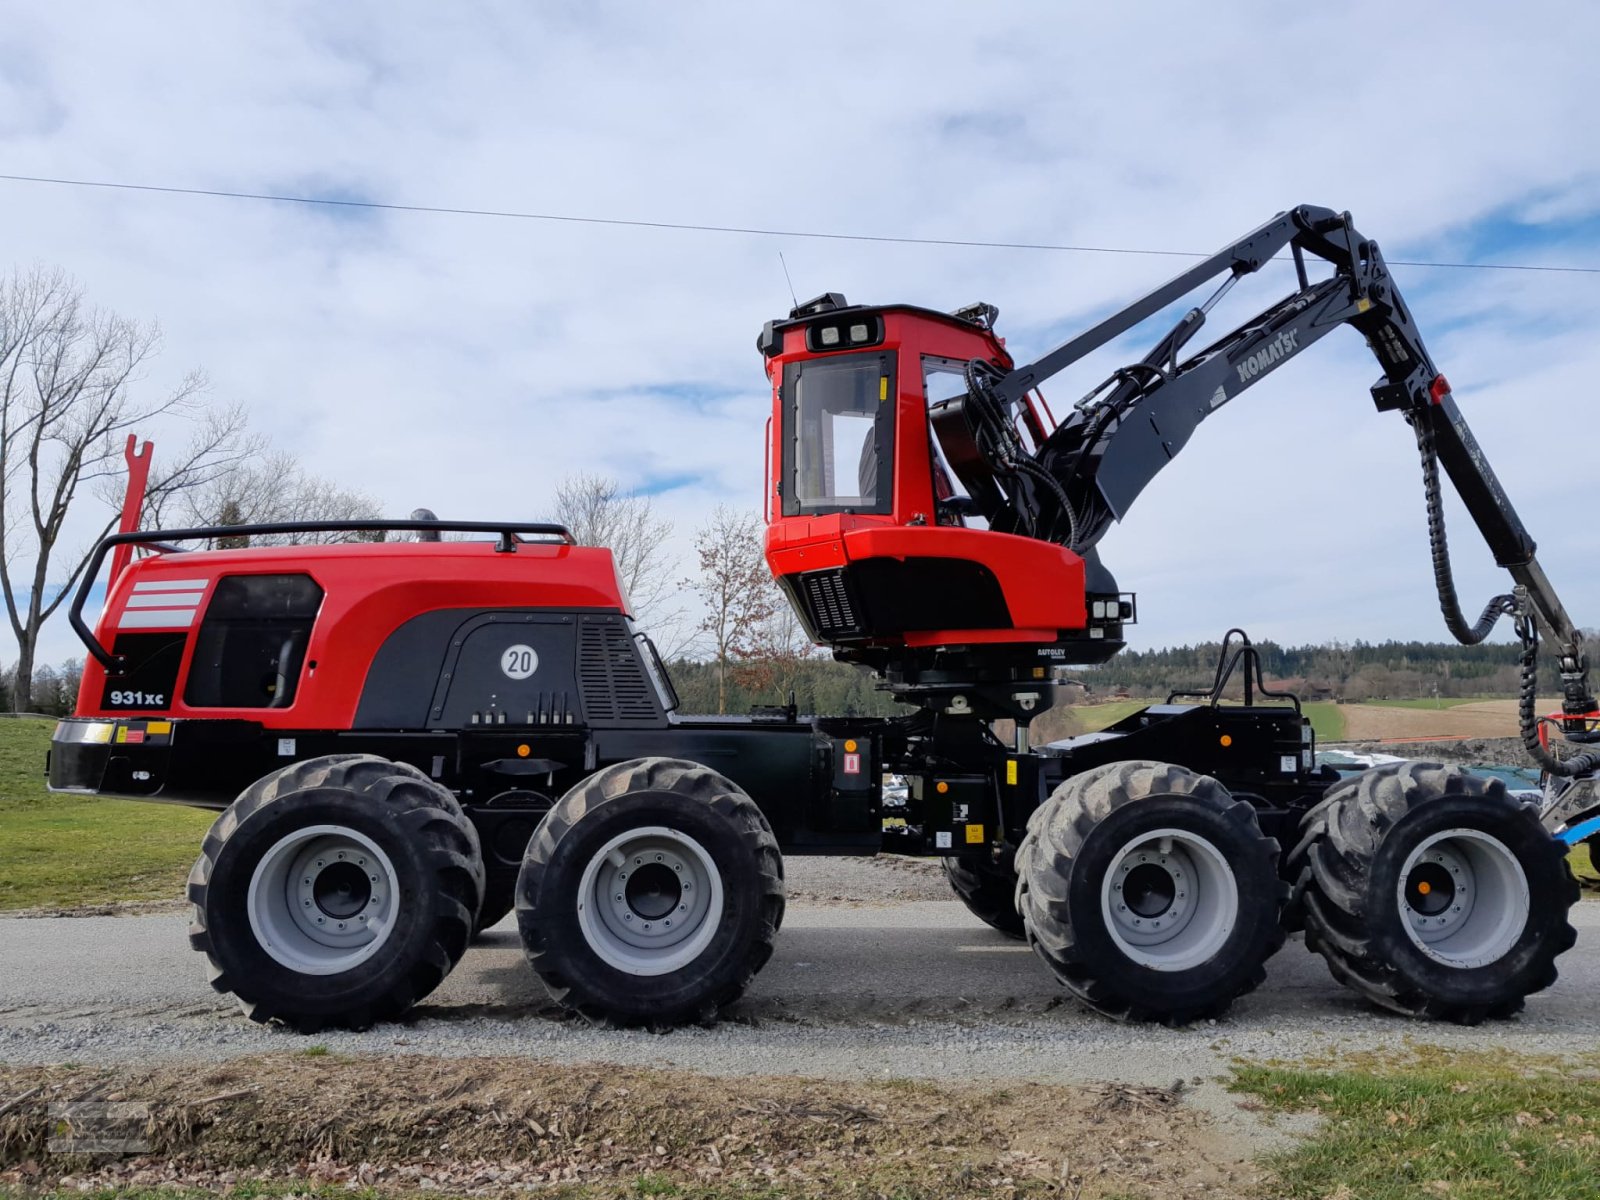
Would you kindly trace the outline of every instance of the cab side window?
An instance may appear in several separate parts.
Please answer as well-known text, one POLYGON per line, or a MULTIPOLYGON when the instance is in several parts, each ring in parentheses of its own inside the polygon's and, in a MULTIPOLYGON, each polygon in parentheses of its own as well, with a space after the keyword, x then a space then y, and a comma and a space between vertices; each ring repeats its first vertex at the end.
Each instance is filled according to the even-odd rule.
POLYGON ((202 621, 184 693, 185 705, 203 708, 281 708, 292 704, 315 618, 323 597, 323 590, 306 574, 237 575, 220 578, 202 621))

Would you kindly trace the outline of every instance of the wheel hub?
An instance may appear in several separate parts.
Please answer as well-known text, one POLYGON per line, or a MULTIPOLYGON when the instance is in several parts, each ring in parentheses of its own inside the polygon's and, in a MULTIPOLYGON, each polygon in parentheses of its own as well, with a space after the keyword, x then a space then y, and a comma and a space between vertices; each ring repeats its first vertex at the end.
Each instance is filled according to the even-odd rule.
POLYGON ((579 883, 578 925, 591 949, 608 965, 631 974, 654 975, 672 972, 693 961, 714 938, 724 905, 721 873, 703 845, 680 831, 651 825, 619 834, 592 856, 579 883))
POLYGON ((1127 871, 1120 889, 1125 903, 1136 919, 1155 919, 1171 911, 1178 896, 1180 868, 1175 874, 1168 870, 1164 861, 1160 863, 1141 862, 1127 871))
POLYGON ((1518 860, 1503 842, 1484 831, 1464 828, 1443 831, 1426 838, 1407 857, 1400 875, 1398 894, 1402 924, 1410 941, 1431 958, 1448 966, 1467 969, 1496 962, 1513 948, 1527 923, 1530 907, 1527 879, 1518 860))
POLYGON ((684 892, 680 879, 681 867, 670 868, 662 861, 650 861, 636 867, 626 881, 624 895, 629 909, 638 917, 647 921, 665 919, 670 921, 670 914, 676 909, 687 909, 682 903, 684 892))
POLYGON ((313 901, 320 912, 336 920, 346 920, 359 914, 367 907, 372 894, 372 883, 362 866, 352 861, 338 860, 316 875, 312 888, 313 901))
POLYGON ((1219 950, 1236 922, 1239 904, 1236 880, 1222 853, 1207 838, 1181 829, 1160 829, 1136 836, 1114 854, 1102 885, 1102 911, 1110 938, 1124 954, 1141 965, 1163 971, 1185 970, 1206 960, 1219 950))
POLYGON ((375 953, 391 932, 399 889, 395 869, 385 853, 365 833, 340 825, 315 825, 290 832, 271 847, 254 868, 247 897, 247 914, 258 944, 274 960, 302 974, 325 975, 347 971, 375 953))

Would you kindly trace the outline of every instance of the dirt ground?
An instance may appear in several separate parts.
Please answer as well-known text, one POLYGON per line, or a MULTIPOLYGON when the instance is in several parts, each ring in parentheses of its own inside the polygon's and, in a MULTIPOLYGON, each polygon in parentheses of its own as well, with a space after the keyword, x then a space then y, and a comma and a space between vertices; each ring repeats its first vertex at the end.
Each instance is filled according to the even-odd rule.
POLYGON ((315 1185, 369 1187, 385 1194, 445 1190, 453 1194, 492 1195, 556 1188, 573 1197, 651 1194, 833 1196, 935 1195, 943 1197, 1125 1195, 1166 1198, 1238 1194, 1259 1181, 1256 1170, 1182 1098, 1183 1082, 1164 1089, 1110 1083, 1067 1088, 1022 1081, 1004 1088, 899 1081, 859 1084, 755 1076, 717 1079, 620 1067, 569 1067, 509 1059, 346 1058, 302 1053, 238 1060, 213 1068, 0 1068, 0 1190, 196 1187, 218 1192, 291 1176, 315 1185), (62 1137, 114 1135, 147 1141, 150 1155, 112 1160, 72 1154, 62 1137), (63 1104, 76 1104, 86 1116, 62 1118, 63 1104), (86 1108, 91 1102, 133 1104, 132 1108, 86 1108))
MULTIPOLYGON (((1514 738, 1518 731, 1517 703, 1513 698, 1473 702, 1439 709, 1394 707, 1365 704, 1344 705, 1340 709, 1345 721, 1345 736, 1347 741, 1401 741, 1423 738, 1514 738)), ((1559 700, 1542 700, 1539 709, 1541 714, 1559 710, 1559 700)))

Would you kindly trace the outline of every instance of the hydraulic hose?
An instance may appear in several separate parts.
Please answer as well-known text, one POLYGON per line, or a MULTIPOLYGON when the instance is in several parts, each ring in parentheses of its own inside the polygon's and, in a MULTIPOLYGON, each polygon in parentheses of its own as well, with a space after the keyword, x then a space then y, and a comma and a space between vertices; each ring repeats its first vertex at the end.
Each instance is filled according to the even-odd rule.
MULTIPOLYGON (((1001 444, 996 446, 987 436, 980 448, 993 467, 1013 476, 1026 475, 1047 488, 1053 495, 1068 526, 1066 547, 1076 550, 1079 538, 1079 522, 1065 489, 1052 474, 1030 458, 1011 428, 1009 416, 993 393, 994 370, 989 364, 977 359, 968 362, 965 371, 968 394, 982 407, 982 430, 992 431, 1001 444)), ((1033 529, 1033 522, 1027 514, 1018 514, 1033 529)))
POLYGON ((1600 752, 1588 751, 1563 759, 1545 746, 1539 736, 1537 715, 1538 643, 1537 623, 1530 614, 1522 613, 1516 619, 1517 632, 1522 642, 1521 671, 1519 693, 1519 728, 1521 737, 1530 756, 1546 771, 1555 776, 1568 778, 1589 773, 1600 765, 1600 752))
POLYGON ((1539 736, 1537 710, 1538 664, 1538 633, 1536 621, 1515 593, 1492 597, 1475 623, 1469 625, 1461 609, 1450 563, 1436 452, 1431 431, 1419 422, 1416 431, 1423 472, 1431 552, 1436 588, 1444 620, 1451 634, 1463 645, 1481 644, 1502 615, 1512 615, 1522 645, 1519 690, 1519 731, 1527 753, 1543 770, 1557 777, 1571 777, 1588 773, 1600 765, 1600 752, 1584 752, 1564 760, 1545 746, 1539 736))
POLYGON ((1420 424, 1416 430, 1424 481, 1431 556, 1437 592, 1445 623, 1451 634, 1462 644, 1477 645, 1486 638, 1502 615, 1516 615, 1520 607, 1515 595, 1507 594, 1492 597, 1474 624, 1469 625, 1460 606, 1450 561, 1436 454, 1431 430, 1420 424))

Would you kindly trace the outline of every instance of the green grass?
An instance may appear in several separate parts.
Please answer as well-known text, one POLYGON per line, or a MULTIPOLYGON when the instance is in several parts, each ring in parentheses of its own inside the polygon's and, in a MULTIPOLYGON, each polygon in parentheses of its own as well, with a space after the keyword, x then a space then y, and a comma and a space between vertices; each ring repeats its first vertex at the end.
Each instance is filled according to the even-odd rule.
POLYGON ((1081 723, 1085 732, 1097 732, 1107 728, 1135 712, 1147 707, 1156 701, 1147 698, 1115 700, 1077 706, 1072 711, 1081 723))
POLYGON ((1591 1200, 1600 1185, 1600 1056, 1532 1058, 1492 1053, 1457 1054, 1422 1048, 1397 1061, 1366 1055, 1332 1066, 1239 1065, 1231 1087, 1252 1094, 1269 1110, 1319 1113, 1324 1120, 1319 1130, 1295 1149, 1268 1160, 1277 1177, 1266 1194, 1286 1200, 1395 1200, 1436 1197, 1469 1200, 1591 1200))
POLYGON ((170 806, 48 793, 42 776, 53 722, 37 720, 0 719, 0 909, 85 906, 123 900, 177 899, 182 897, 184 879, 214 814, 170 806))
POLYGON ((1317 742, 1333 742, 1343 740, 1345 736, 1345 722, 1344 715, 1339 706, 1331 701, 1305 702, 1302 707, 1305 715, 1310 719, 1317 742))

